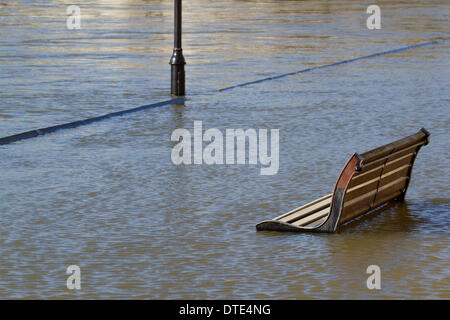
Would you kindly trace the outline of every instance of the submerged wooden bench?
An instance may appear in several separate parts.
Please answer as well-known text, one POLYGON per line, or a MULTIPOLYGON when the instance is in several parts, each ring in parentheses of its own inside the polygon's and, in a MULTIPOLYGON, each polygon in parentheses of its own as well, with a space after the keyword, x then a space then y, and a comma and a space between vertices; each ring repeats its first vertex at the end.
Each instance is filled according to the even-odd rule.
POLYGON ((312 202, 272 219, 261 222, 256 225, 257 230, 335 232, 339 226, 358 216, 378 207, 391 200, 404 200, 411 177, 412 168, 417 154, 422 146, 428 144, 429 138, 429 132, 423 128, 416 133, 399 140, 364 153, 360 155, 356 153, 350 158, 341 173, 336 183, 333 193, 327 195, 312 202))

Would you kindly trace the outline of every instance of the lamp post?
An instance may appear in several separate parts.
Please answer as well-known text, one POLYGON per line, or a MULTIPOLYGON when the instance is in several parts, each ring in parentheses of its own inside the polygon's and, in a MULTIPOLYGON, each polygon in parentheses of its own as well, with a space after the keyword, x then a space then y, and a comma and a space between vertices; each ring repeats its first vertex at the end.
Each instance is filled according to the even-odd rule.
POLYGON ((185 96, 185 70, 184 66, 186 63, 182 51, 182 0, 174 0, 174 45, 173 54, 170 60, 171 70, 171 94, 178 96, 185 96))

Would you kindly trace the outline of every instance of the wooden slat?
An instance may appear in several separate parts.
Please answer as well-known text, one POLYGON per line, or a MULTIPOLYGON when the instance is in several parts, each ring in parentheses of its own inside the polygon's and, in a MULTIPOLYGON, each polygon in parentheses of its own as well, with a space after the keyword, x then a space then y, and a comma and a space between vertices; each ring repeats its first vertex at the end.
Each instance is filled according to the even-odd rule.
POLYGON ((381 172, 386 173, 392 170, 394 170, 406 164, 410 164, 414 156, 414 153, 407 153, 407 154, 393 160, 388 161, 385 165, 384 163, 374 168, 369 169, 371 170, 365 169, 360 173, 356 173, 353 177, 349 184, 348 188, 352 188, 358 185, 358 184, 366 182, 373 179, 381 174, 381 172))
POLYGON ((382 179, 385 184, 377 189, 372 190, 356 198, 347 201, 347 194, 344 203, 344 207, 341 214, 340 224, 345 222, 367 211, 380 205, 385 202, 398 196, 402 192, 408 178, 405 175, 405 171, 410 168, 404 167, 392 173, 384 175, 382 179), (398 174, 401 177, 397 177, 398 174))
POLYGON ((402 191, 399 191, 392 193, 376 202, 373 206, 365 206, 346 214, 346 215, 342 217, 339 221, 339 225, 341 225, 348 221, 352 220, 352 219, 369 211, 376 208, 384 203, 389 201, 401 195, 402 191))
MULTIPOLYGON (((366 198, 369 198, 375 195, 376 194, 376 190, 375 189, 362 195, 356 198, 349 201, 346 201, 344 198, 344 209, 349 206, 352 206, 360 203, 366 203, 366 198)), ((370 203, 370 201, 367 202, 370 203)))
POLYGON ((328 215, 325 216, 319 219, 308 224, 306 224, 302 227, 309 228, 314 228, 319 226, 323 223, 325 222, 328 217, 328 215))
POLYGON ((351 188, 347 189, 345 201, 349 201, 358 197, 370 191, 378 189, 387 184, 401 177, 406 177, 409 172, 410 168, 409 164, 399 167, 394 170, 382 175, 381 182, 379 178, 376 178, 351 188))
POLYGON ((301 218, 311 213, 325 208, 330 206, 332 193, 326 196, 316 200, 310 203, 293 210, 274 219, 285 222, 291 222, 301 218))
POLYGON ((358 208, 353 209, 347 208, 347 210, 345 213, 343 212, 339 221, 339 225, 340 225, 362 214, 363 214, 371 209, 371 206, 369 205, 365 205, 358 208))
POLYGON ((379 177, 382 171, 383 167, 384 166, 380 166, 371 170, 368 170, 364 172, 359 174, 355 174, 349 184, 348 187, 349 188, 355 187, 357 185, 371 180, 379 177))
POLYGON ((414 153, 410 153, 408 154, 403 156, 393 161, 388 162, 385 167, 383 171, 385 173, 389 172, 398 168, 402 166, 407 164, 410 165, 415 155, 414 153))
POLYGON ((384 186, 402 177, 407 177, 411 166, 407 164, 385 174, 381 177, 381 180, 378 188, 380 189, 384 186))
POLYGON ((386 196, 382 198, 376 200, 373 206, 375 208, 386 202, 391 200, 401 195, 403 191, 401 190, 397 191, 393 193, 390 193, 386 196))
POLYGON ((389 162, 402 157, 407 154, 416 152, 418 148, 424 144, 426 142, 422 142, 417 144, 416 144, 404 149, 400 150, 388 155, 375 160, 370 162, 367 162, 363 160, 362 165, 362 167, 363 171, 370 170, 379 166, 383 165, 386 160, 389 162))
POLYGON ((365 159, 366 163, 374 161, 384 157, 392 153, 393 150, 399 150, 407 148, 412 145, 421 144, 425 144, 427 136, 422 130, 415 134, 374 149, 369 151, 362 154, 361 155, 362 158, 365 159))
POLYGON ((376 190, 379 184, 379 177, 376 178, 361 184, 349 189, 347 189, 345 199, 345 201, 349 201, 369 192, 373 190, 376 190))
POLYGON ((322 210, 321 210, 306 217, 296 221, 292 223, 292 225, 299 226, 304 226, 313 222, 321 218, 325 217, 329 214, 330 210, 330 208, 326 208, 322 210))
POLYGON ((353 212, 358 212, 363 209, 366 208, 370 208, 371 205, 374 199, 376 194, 376 190, 373 190, 361 196, 346 202, 344 198, 344 208, 342 209, 341 218, 345 220, 348 216, 353 216, 353 212))
POLYGON ((391 182, 380 188, 378 192, 376 197, 375 202, 378 202, 378 199, 382 199, 386 197, 390 194, 396 193, 398 191, 403 191, 404 188, 408 179, 407 177, 402 177, 398 179, 391 182))

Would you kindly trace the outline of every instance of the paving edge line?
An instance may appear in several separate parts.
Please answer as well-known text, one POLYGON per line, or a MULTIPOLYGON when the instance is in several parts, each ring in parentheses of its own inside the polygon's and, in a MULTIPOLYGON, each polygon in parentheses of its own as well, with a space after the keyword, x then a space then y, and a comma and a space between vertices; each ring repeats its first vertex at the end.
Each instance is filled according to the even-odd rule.
POLYGON ((217 91, 222 92, 237 88, 241 88, 247 86, 260 83, 279 79, 290 76, 304 73, 316 70, 340 65, 358 61, 377 57, 396 53, 408 50, 427 46, 440 43, 446 41, 450 39, 450 37, 440 39, 418 44, 376 53, 364 56, 323 65, 320 65, 313 67, 292 72, 278 75, 261 79, 243 83, 220 89, 217 91))
POLYGON ((13 135, 1 138, 0 139, 0 145, 4 145, 13 143, 22 140, 30 139, 36 137, 55 132, 59 130, 76 128, 82 126, 108 119, 119 116, 122 116, 127 114, 149 109, 167 105, 184 102, 187 99, 184 97, 177 98, 147 105, 110 113, 103 115, 82 120, 75 121, 58 125, 37 129, 13 135))

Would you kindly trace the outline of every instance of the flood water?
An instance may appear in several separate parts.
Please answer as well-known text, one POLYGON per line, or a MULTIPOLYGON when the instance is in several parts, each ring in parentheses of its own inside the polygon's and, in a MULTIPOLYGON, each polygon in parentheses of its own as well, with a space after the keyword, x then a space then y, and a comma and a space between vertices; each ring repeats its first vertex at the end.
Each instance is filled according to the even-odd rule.
MULTIPOLYGON (((221 92, 220 88, 258 79, 447 37, 450 6, 447 1, 380 1, 382 30, 368 30, 366 25, 368 1, 217 1, 193 0, 184 2, 183 46, 187 64, 187 101, 152 109, 0 147, 0 298, 169 299, 381 299, 450 298, 449 97, 449 40, 433 45, 221 92), (397 203, 354 222, 334 234, 256 232, 255 225, 331 192, 338 174, 349 157, 416 132, 422 126, 431 132, 430 142, 418 155, 405 203, 397 203), (260 165, 173 165, 171 134, 177 128, 193 130, 194 120, 202 120, 204 128, 280 129, 279 172, 275 175, 260 175, 260 165), (81 268, 81 290, 67 290, 67 266, 75 264, 81 268), (381 270, 381 290, 367 290, 367 266, 378 265, 381 270)), ((77 1, 81 9, 81 30, 67 30, 66 23, 68 1, 0 1, 0 137, 170 99, 169 61, 173 44, 173 1, 77 1)))

